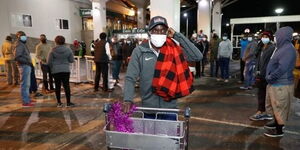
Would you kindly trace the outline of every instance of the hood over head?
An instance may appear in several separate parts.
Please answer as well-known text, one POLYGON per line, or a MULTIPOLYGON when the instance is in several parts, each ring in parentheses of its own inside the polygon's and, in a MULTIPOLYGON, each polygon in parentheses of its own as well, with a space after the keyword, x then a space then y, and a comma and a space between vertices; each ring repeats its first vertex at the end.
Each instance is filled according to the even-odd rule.
POLYGON ((288 27, 283 27, 278 30, 275 34, 276 40, 276 44, 277 48, 279 48, 286 44, 291 43, 292 41, 293 36, 292 35, 294 31, 293 30, 291 27, 287 26, 288 27))

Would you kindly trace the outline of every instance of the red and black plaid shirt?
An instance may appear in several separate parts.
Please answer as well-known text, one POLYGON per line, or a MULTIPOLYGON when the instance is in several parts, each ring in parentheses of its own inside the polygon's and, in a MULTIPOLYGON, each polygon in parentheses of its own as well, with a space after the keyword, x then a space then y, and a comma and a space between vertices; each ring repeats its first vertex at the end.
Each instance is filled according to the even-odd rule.
POLYGON ((167 38, 165 45, 160 49, 160 53, 157 60, 155 68, 154 77, 152 82, 152 86, 153 92, 160 96, 164 98, 165 101, 170 101, 170 100, 186 96, 192 93, 194 89, 192 83, 193 85, 193 78, 192 74, 189 69, 188 64, 183 54, 182 48, 169 38, 167 38))

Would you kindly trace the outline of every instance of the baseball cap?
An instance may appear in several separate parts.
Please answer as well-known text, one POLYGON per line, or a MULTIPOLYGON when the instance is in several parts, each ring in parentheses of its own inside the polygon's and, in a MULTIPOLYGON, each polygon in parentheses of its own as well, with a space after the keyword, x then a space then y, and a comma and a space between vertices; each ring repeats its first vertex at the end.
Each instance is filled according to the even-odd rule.
POLYGON ((168 24, 166 18, 165 18, 161 16, 157 16, 153 17, 150 21, 149 27, 149 31, 153 29, 155 26, 160 25, 166 25, 164 26, 168 27, 168 24))

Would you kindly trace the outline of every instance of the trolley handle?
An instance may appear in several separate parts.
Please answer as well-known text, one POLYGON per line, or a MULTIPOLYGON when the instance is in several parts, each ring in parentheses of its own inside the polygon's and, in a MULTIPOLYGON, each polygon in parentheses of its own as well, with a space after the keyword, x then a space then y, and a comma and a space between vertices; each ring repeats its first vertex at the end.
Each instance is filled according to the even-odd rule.
MULTIPOLYGON (((159 112, 174 113, 183 113, 184 115, 184 117, 189 118, 190 118, 191 114, 191 109, 188 107, 185 108, 185 110, 177 109, 170 109, 160 108, 156 108, 140 107, 135 108, 138 110, 136 111, 142 111, 140 112, 147 111, 159 112)), ((103 111, 104 113, 108 113, 109 112, 111 108, 111 104, 109 103, 105 103, 103 107, 103 111)))

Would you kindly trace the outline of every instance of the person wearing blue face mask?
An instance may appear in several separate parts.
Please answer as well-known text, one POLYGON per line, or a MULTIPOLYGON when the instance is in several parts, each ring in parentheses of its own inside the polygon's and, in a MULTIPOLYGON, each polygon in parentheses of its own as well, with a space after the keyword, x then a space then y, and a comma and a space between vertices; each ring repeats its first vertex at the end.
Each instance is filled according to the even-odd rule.
POLYGON ((272 38, 271 34, 268 32, 263 32, 262 34, 261 43, 263 44, 258 45, 257 49, 256 68, 255 67, 256 74, 256 78, 255 76, 256 82, 256 87, 258 88, 257 93, 257 97, 258 103, 257 112, 253 115, 249 117, 250 120, 255 121, 272 120, 273 118, 272 116, 266 113, 266 109, 265 105, 266 101, 266 92, 267 82, 265 78, 266 74, 266 69, 269 62, 271 56, 275 48, 275 46, 270 40, 270 38, 272 38))
POLYGON ((31 78, 31 67, 32 63, 29 50, 25 44, 26 44, 27 38, 26 34, 22 31, 18 31, 16 34, 17 40, 15 50, 15 59, 17 63, 19 71, 21 75, 21 89, 20 87, 21 92, 21 96, 23 101, 23 107, 30 107, 34 106, 34 104, 31 100, 29 93, 30 84, 31 78))
POLYGON ((245 61, 243 59, 247 46, 249 43, 248 39, 248 35, 247 34, 243 34, 242 36, 242 40, 241 38, 240 42, 241 47, 240 52, 240 83, 243 83, 244 81, 244 75, 245 61))
MULTIPOLYGON (((223 41, 219 44, 218 53, 217 57, 218 59, 221 71, 221 77, 224 81, 225 83, 229 82, 229 63, 232 58, 233 47, 231 42, 228 38, 228 35, 225 33, 222 37, 223 41)), ((218 77, 217 81, 221 81, 220 77, 219 79, 218 77)))

